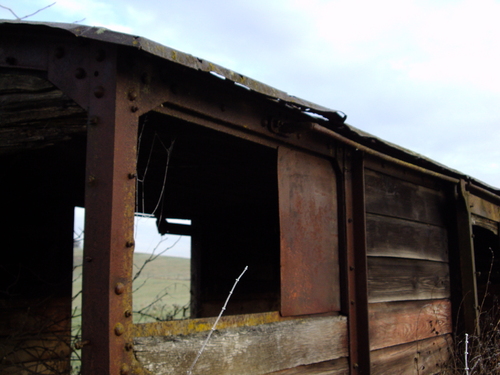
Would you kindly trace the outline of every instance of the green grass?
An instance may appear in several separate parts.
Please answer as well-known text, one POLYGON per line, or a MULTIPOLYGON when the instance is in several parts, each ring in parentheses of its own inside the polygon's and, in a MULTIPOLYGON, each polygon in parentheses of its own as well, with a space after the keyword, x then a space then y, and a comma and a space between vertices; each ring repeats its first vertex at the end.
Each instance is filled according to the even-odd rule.
MULTIPOLYGON (((174 312, 182 306, 188 306, 190 299, 190 259, 165 256, 159 256, 153 261, 146 264, 138 278, 133 283, 133 301, 134 323, 140 323, 161 320, 169 320, 187 317, 180 311, 174 312)), ((75 266, 73 288, 73 296, 81 290, 81 267, 83 255, 82 250, 76 249, 74 253, 74 262, 75 266)), ((150 258, 150 254, 134 253, 134 276, 141 266, 150 258)), ((77 326, 81 309, 81 294, 73 302, 73 308, 75 317, 74 326, 77 326)))

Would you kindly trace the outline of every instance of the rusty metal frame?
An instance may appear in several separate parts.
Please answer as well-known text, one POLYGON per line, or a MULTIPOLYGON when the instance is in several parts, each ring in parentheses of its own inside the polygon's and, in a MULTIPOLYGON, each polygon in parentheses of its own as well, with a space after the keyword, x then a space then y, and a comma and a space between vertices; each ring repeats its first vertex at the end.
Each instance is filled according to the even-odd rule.
POLYGON ((369 321, 368 308, 367 275, 366 234, 364 168, 363 154, 361 151, 346 149, 344 157, 344 181, 345 213, 347 284, 347 308, 349 330, 350 374, 370 375, 370 356, 369 321))
POLYGON ((458 245, 460 276, 462 290, 461 301, 456 301, 462 304, 464 323, 464 327, 467 333, 472 334, 477 332, 479 322, 477 308, 478 304, 477 285, 475 269, 475 261, 473 239, 472 224, 469 199, 469 194, 467 190, 467 182, 464 180, 460 180, 458 195, 456 202, 456 232, 458 241, 458 245))
POLYGON ((125 375, 131 373, 133 365, 132 340, 132 284, 131 279, 134 241, 133 228, 135 205, 135 181, 138 115, 130 104, 130 92, 134 90, 135 83, 131 82, 127 69, 123 66, 121 52, 116 46, 94 41, 83 45, 56 43, 49 59, 49 79, 88 111, 85 201, 85 237, 82 294, 82 373, 86 375, 102 373, 125 375))

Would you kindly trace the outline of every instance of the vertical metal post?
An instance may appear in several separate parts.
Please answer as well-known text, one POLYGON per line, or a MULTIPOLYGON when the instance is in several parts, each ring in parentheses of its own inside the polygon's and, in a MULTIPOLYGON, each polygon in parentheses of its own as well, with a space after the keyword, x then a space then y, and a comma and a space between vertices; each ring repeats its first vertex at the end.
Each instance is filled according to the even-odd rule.
POLYGON ((478 322, 478 313, 477 308, 478 304, 477 287, 475 269, 475 264, 473 238, 470 208, 468 200, 469 193, 466 188, 466 181, 460 180, 459 191, 456 208, 458 245, 459 255, 460 272, 462 284, 462 299, 463 313, 465 329, 468 334, 475 334, 478 322))
POLYGON ((350 352, 350 374, 370 375, 370 353, 367 284, 366 237, 365 202, 363 154, 358 151, 354 152, 346 151, 344 170, 345 194, 346 232, 347 260, 348 306, 350 352))
POLYGON ((85 205, 86 211, 83 280, 82 333, 83 344, 82 355, 82 374, 87 375, 105 374, 114 375, 126 375, 132 373, 132 292, 131 277, 134 245, 133 222, 135 207, 135 178, 138 119, 135 108, 130 105, 130 86, 125 75, 121 73, 117 46, 95 43, 90 46, 89 118, 87 148, 85 205))

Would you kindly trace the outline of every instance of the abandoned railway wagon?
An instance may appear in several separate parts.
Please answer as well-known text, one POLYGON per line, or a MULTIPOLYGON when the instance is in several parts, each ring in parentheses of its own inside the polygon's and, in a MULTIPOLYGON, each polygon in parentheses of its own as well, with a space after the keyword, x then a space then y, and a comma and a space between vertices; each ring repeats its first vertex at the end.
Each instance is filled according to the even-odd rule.
POLYGON ((224 68, 142 38, 75 24, 47 24, 3 21, 0 26, 0 141, 2 209, 0 279, 0 373, 5 374, 69 374, 72 361, 81 351, 81 373, 86 375, 169 374, 241 375, 248 374, 435 374, 443 371, 457 332, 472 332, 476 326, 479 302, 499 291, 498 264, 490 270, 492 252, 499 256, 500 191, 469 177, 346 125, 344 114, 301 100, 224 68), (144 323, 134 322, 133 292, 134 216, 154 215, 159 232, 191 236, 189 311, 185 319, 144 323), (72 341, 73 220, 76 206, 85 208, 81 334, 76 342, 72 341), (216 327, 211 329, 238 275, 248 266, 216 327), (190 225, 174 224, 171 218, 190 220, 190 225), (202 351, 202 346, 211 331, 211 339, 202 351))

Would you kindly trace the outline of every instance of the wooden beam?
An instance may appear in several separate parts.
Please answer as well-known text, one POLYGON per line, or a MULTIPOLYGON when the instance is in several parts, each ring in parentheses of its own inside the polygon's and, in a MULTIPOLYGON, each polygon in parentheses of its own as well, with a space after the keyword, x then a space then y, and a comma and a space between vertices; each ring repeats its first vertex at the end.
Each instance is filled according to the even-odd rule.
MULTIPOLYGON (((215 332, 193 371, 194 374, 217 375, 241 375, 262 374, 346 357, 348 353, 347 318, 339 316, 289 320, 249 327, 231 328, 215 332)), ((156 375, 185 373, 190 366, 208 333, 196 333, 184 336, 165 336, 143 337, 135 339, 135 355, 144 367, 156 375)))

